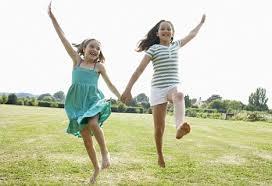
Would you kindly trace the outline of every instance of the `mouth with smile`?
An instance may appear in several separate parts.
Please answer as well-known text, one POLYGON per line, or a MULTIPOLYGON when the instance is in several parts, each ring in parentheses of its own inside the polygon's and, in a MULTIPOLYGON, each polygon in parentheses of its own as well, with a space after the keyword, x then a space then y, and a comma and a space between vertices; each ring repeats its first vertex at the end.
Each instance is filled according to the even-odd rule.
POLYGON ((98 53, 93 51, 92 50, 89 54, 93 57, 97 57, 98 55, 98 53))

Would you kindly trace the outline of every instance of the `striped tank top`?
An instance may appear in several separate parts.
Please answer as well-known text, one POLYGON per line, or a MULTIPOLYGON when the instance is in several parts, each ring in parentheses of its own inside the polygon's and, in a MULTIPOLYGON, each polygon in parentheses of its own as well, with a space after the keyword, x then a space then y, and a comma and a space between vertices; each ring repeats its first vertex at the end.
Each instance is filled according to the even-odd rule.
POLYGON ((152 79, 151 86, 153 87, 160 88, 164 88, 180 83, 179 75, 178 50, 181 45, 180 46, 180 41, 176 41, 167 46, 156 44, 152 45, 146 52, 146 53, 151 59, 153 65, 153 69, 154 73, 152 79))

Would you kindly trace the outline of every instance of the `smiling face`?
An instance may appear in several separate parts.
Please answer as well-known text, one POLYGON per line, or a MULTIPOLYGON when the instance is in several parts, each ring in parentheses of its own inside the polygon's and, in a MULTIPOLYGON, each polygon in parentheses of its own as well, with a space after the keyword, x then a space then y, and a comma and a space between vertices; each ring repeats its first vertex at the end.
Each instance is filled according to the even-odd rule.
POLYGON ((171 43, 174 33, 173 27, 172 26, 170 22, 164 21, 165 22, 161 22, 158 30, 157 35, 159 37, 160 41, 160 43, 168 44, 171 43))
POLYGON ((101 47, 99 42, 95 40, 91 40, 83 50, 84 54, 84 58, 87 60, 93 61, 97 61, 97 60, 99 57, 101 51, 101 47))

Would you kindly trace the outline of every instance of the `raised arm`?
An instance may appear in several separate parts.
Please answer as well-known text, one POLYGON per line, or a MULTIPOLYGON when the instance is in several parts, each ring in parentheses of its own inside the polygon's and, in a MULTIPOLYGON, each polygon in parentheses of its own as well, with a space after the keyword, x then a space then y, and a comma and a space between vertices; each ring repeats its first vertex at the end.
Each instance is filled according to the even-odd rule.
POLYGON ((48 7, 48 12, 49 16, 51 19, 54 27, 59 37, 67 52, 70 56, 71 57, 73 62, 73 66, 75 66, 76 65, 79 60, 80 62, 80 57, 78 53, 74 50, 72 46, 69 42, 64 35, 64 34, 55 17, 51 10, 51 1, 48 7))
POLYGON ((199 24, 192 30, 191 31, 187 36, 180 40, 181 44, 181 47, 188 43, 190 41, 195 37, 205 21, 206 15, 205 17, 205 13, 202 17, 202 18, 199 24))
POLYGON ((147 55, 145 55, 141 62, 131 77, 128 83, 124 92, 121 97, 121 101, 127 104, 132 98, 131 91, 132 88, 134 84, 143 72, 148 64, 149 64, 150 60, 151 60, 149 56, 147 55))
POLYGON ((108 87, 111 91, 111 92, 115 94, 118 99, 120 99, 121 96, 119 92, 115 86, 114 86, 110 80, 110 79, 107 74, 105 66, 102 64, 97 64, 98 69, 104 80, 108 87))

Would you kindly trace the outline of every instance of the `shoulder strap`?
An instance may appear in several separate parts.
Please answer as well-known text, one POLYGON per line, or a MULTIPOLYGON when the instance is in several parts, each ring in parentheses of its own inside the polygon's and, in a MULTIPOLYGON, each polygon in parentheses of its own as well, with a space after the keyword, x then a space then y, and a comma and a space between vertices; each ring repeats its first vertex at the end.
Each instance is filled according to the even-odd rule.
POLYGON ((77 67, 80 67, 80 63, 81 64, 83 60, 81 58, 79 62, 77 65, 77 67))
POLYGON ((95 70, 96 64, 99 62, 95 62, 93 70, 94 68, 95 70))

